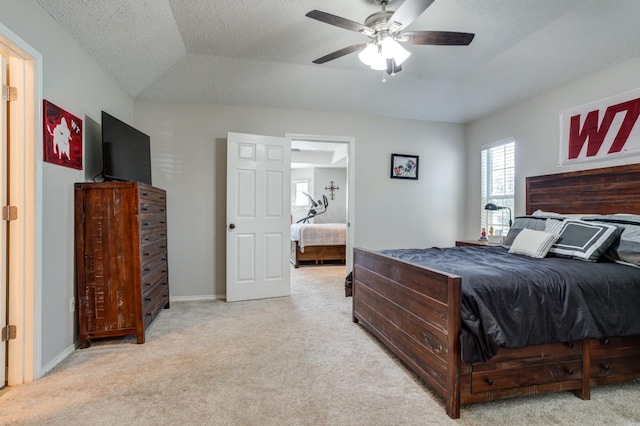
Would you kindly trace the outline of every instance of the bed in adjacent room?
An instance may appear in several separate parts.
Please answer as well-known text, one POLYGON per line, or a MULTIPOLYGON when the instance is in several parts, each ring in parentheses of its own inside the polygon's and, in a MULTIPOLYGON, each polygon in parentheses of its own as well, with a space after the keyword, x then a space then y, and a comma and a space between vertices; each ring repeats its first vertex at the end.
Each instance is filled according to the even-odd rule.
POLYGON ((339 262, 344 263, 346 258, 346 224, 342 223, 325 223, 319 224, 297 223, 291 225, 291 262, 296 268, 304 264, 320 265, 326 261, 339 262))
POLYGON ((446 413, 453 418, 459 418, 461 405, 499 399, 570 390, 583 399, 589 399, 592 386, 640 379, 640 280, 640 164, 630 165, 527 178, 527 217, 518 218, 506 239, 509 248, 497 246, 391 250, 375 251, 354 248, 353 319, 376 336, 445 400, 446 413), (548 214, 532 215, 535 211, 556 212, 567 216, 548 214))

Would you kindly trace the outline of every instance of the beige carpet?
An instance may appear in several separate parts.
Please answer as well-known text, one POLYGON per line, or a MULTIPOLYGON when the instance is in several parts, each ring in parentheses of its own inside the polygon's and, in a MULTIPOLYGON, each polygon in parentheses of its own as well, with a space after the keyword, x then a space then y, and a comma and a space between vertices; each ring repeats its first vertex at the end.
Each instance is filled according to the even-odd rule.
POLYGON ((0 424, 23 425, 177 425, 433 425, 444 424, 477 425, 547 425, 554 424, 623 425, 640 424, 640 382, 593 389, 591 401, 582 401, 569 392, 474 405, 463 407, 460 419, 455 421, 447 417, 441 400, 390 354, 369 334, 351 321, 351 299, 344 297, 344 266, 323 266, 292 269, 292 297, 246 302, 203 302, 173 303, 171 309, 163 311, 148 330, 146 344, 137 346, 130 338, 97 342, 89 349, 77 350, 52 372, 37 382, 12 388, 0 396, 0 424))

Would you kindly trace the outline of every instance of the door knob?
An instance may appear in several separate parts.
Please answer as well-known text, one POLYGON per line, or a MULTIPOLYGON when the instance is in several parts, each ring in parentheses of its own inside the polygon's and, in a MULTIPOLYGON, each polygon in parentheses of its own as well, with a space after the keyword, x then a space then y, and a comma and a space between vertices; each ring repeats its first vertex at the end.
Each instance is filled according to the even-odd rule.
POLYGON ((231 223, 229 226, 229 229, 233 230, 235 228, 235 224, 231 223))

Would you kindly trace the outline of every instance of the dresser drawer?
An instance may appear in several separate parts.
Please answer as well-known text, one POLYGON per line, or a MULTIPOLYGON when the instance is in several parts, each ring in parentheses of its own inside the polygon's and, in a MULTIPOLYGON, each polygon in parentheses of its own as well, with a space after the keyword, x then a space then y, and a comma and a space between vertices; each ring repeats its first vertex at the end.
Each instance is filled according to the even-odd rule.
POLYGON ((147 261, 160 254, 167 252, 167 242, 166 238, 162 238, 149 243, 145 244, 140 247, 140 253, 141 261, 143 264, 147 261))
POLYGON ((150 307, 156 302, 160 299, 164 301, 166 299, 168 300, 169 293, 169 289, 168 284, 166 279, 161 279, 155 283, 148 292, 143 295, 143 312, 148 312, 150 307))
POLYGON ((167 238, 167 233, 165 228, 146 228, 140 232, 140 244, 143 245, 154 242, 158 240, 167 238))
POLYGON ((517 368, 504 370, 484 371, 471 374, 471 392, 474 393, 508 389, 526 386, 539 385, 555 382, 577 380, 582 378, 582 359, 532 365, 522 368, 517 368))
POLYGON ((169 288, 166 282, 153 286, 151 291, 144 295, 143 296, 143 320, 146 328, 157 315, 169 302, 169 288))
POLYGON ((140 204, 147 203, 162 204, 162 205, 166 204, 166 192, 161 190, 144 185, 140 184, 138 191, 140 204))
POLYGON ((630 336, 628 337, 616 337, 601 339, 594 339, 589 341, 589 345, 591 353, 591 378, 611 377, 615 377, 619 375, 640 374, 640 341, 640 336, 630 336))
POLYGON ((166 212, 166 207, 164 204, 160 204, 145 202, 141 202, 139 206, 139 212, 142 214, 165 214, 166 212))
POLYGON ((161 228, 166 228, 166 214, 140 214, 139 217, 139 224, 141 232, 143 232, 148 229, 161 228))
POLYGON ((165 276, 168 272, 168 268, 167 257, 165 254, 160 254, 150 259, 145 263, 141 267, 141 281, 143 289, 152 285, 156 281, 158 277, 164 274, 165 276))

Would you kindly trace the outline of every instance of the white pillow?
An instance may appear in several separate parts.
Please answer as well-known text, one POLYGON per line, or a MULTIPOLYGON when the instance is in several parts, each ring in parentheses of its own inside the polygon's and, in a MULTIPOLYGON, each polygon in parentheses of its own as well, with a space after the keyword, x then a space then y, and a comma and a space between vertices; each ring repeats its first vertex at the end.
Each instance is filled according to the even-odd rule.
POLYGON ((532 215, 533 217, 556 218, 561 220, 565 218, 572 218, 579 219, 583 217, 589 215, 593 214, 577 213, 563 214, 549 211, 545 211, 538 209, 532 215))
POLYGON ((516 237, 509 250, 509 253, 520 254, 535 258, 544 258, 550 249, 559 237, 557 235, 541 231, 529 229, 523 229, 516 237))

